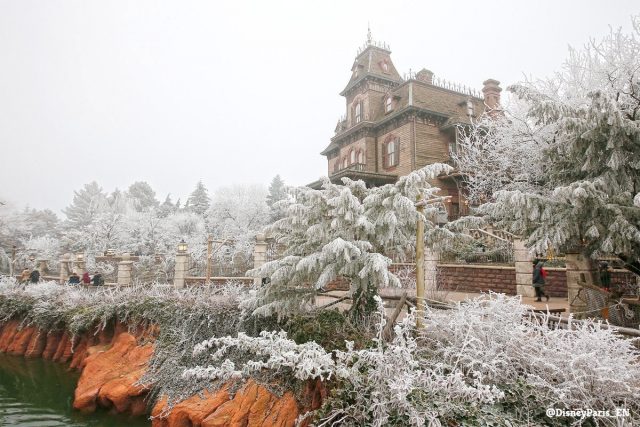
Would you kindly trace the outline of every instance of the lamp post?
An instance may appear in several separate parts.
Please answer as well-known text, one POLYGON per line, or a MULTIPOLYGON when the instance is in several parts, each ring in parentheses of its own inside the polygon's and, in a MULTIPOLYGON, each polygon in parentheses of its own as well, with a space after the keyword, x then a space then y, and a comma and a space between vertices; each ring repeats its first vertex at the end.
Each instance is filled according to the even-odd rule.
POLYGON ((416 242, 416 311, 417 313, 416 324, 417 329, 422 327, 422 317, 424 314, 424 290, 424 223, 422 216, 424 213, 425 202, 421 192, 417 198, 416 207, 419 217, 417 221, 416 242))
POLYGON ((179 288, 183 288, 185 284, 185 280, 187 275, 188 265, 188 255, 187 251, 188 247, 183 238, 177 246, 176 260, 175 264, 174 277, 174 287, 179 288))

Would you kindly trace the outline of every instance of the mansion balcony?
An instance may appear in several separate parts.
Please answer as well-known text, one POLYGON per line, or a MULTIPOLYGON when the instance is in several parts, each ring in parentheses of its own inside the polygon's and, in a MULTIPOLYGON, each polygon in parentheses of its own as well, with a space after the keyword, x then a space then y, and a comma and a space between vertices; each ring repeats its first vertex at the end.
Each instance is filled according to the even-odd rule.
POLYGON ((390 183, 394 183, 398 180, 398 175, 392 174, 374 172, 367 169, 366 164, 359 163, 355 163, 333 172, 329 176, 331 182, 341 184, 342 180, 341 179, 345 177, 355 180, 361 180, 368 184, 366 186, 381 186, 390 183))

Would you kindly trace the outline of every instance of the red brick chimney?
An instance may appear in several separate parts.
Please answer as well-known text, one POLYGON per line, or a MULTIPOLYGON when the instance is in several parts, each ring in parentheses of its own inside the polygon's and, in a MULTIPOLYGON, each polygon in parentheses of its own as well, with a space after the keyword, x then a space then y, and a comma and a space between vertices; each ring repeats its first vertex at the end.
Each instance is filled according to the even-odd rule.
POLYGON ((416 80, 424 82, 428 84, 433 84, 433 72, 424 68, 416 74, 416 80))
POLYGON ((503 89, 499 86, 500 82, 494 79, 489 79, 483 82, 483 87, 482 91, 484 96, 484 102, 486 110, 490 115, 493 111, 494 114, 501 110, 500 105, 500 93, 503 89))

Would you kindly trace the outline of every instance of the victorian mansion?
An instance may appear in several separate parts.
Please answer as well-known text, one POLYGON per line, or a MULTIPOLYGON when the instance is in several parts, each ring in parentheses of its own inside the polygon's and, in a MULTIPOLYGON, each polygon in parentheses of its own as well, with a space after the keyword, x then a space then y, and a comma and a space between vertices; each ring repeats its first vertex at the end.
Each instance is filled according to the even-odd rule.
MULTIPOLYGON (((351 70, 351 78, 340 95, 346 98, 346 115, 339 120, 330 143, 320 154, 327 156, 328 176, 332 182, 340 183, 342 177, 363 180, 371 187, 395 182, 399 177, 429 164, 438 162, 451 163, 450 152, 456 149, 457 125, 469 123, 484 112, 498 109, 501 89, 497 80, 485 80, 481 95, 470 89, 434 78, 433 73, 426 69, 401 77, 391 60, 389 47, 384 44, 373 42, 369 33, 366 43, 358 52, 351 70)), ((466 213, 466 204, 460 188, 460 176, 455 174, 437 179, 433 184, 442 189, 442 194, 452 196, 446 206, 451 219, 466 213)))

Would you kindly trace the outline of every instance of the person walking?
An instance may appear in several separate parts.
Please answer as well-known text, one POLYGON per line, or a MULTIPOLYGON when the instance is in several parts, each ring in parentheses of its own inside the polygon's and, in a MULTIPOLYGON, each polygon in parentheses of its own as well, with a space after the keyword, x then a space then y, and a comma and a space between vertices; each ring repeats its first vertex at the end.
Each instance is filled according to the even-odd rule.
POLYGON ((611 289, 611 273, 608 262, 602 262, 600 265, 600 280, 602 288, 606 291, 610 291, 611 289))
POLYGON ((104 285, 104 280, 101 274, 97 271, 96 271, 92 279, 93 284, 97 286, 102 285, 104 285))
POLYGON ((87 285, 91 283, 91 278, 88 272, 84 272, 82 276, 82 284, 87 285))
POLYGON ((22 272, 20 277, 19 280, 20 283, 26 283, 29 281, 31 272, 30 271, 28 268, 25 268, 22 272))
POLYGON ((73 271, 71 275, 69 276, 68 280, 68 284, 72 285, 79 284, 80 282, 80 276, 76 273, 78 272, 73 271))
POLYGON ((36 269, 34 269, 30 274, 29 279, 31 283, 38 283, 40 279, 40 272, 36 269))
POLYGON ((544 262, 543 260, 538 260, 535 264, 533 272, 533 278, 532 283, 535 290, 536 302, 541 302, 541 297, 545 297, 547 302, 549 301, 549 297, 544 291, 546 272, 543 268, 544 262))

